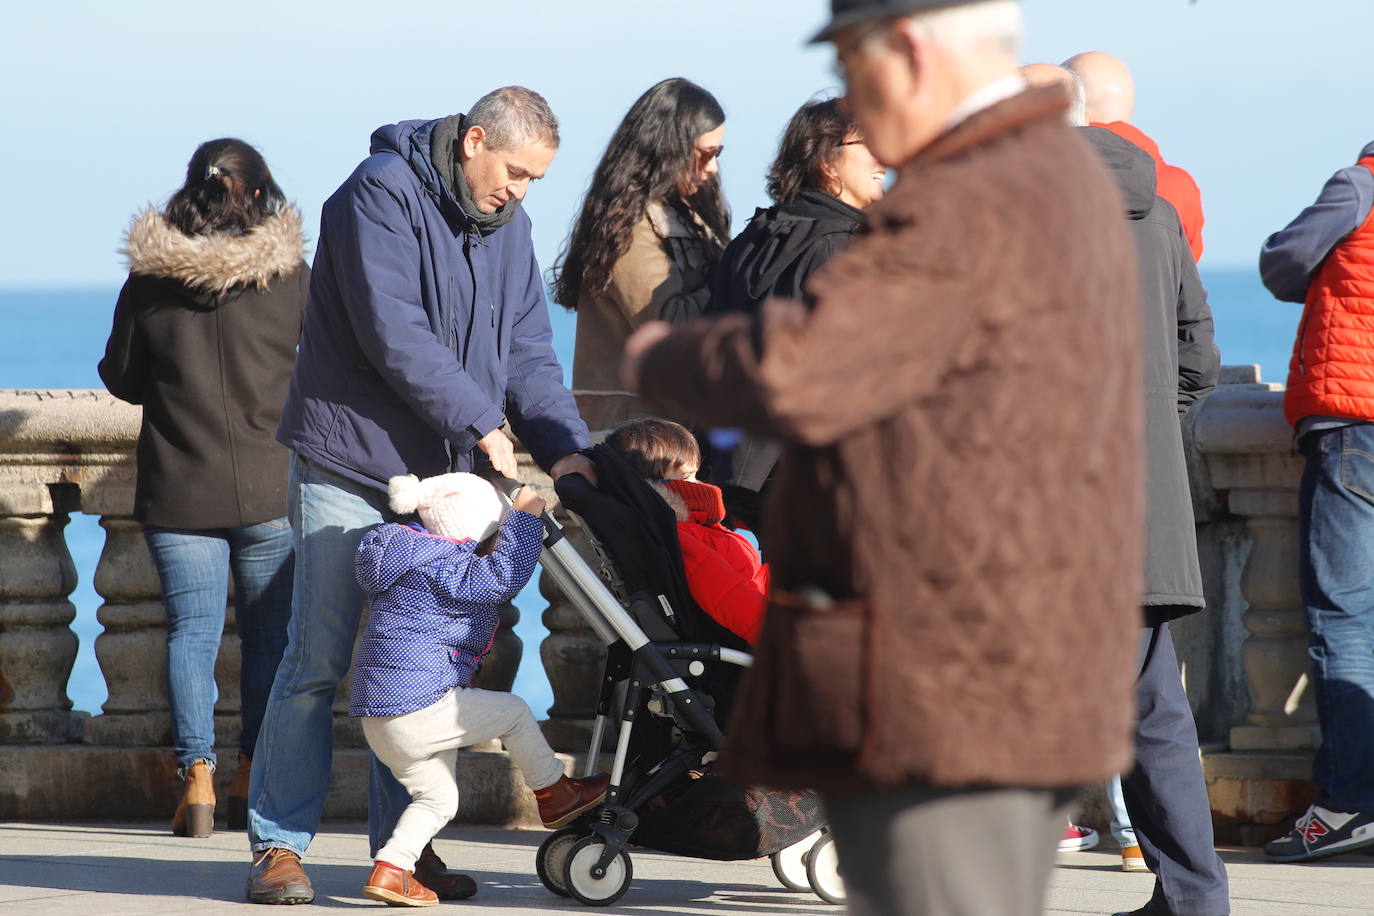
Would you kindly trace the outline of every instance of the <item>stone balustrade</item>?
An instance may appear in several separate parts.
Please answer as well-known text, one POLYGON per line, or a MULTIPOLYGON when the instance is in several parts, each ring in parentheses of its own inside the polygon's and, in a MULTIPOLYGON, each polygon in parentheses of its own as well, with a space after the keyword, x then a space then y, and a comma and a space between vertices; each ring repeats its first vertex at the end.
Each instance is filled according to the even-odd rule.
MULTIPOLYGON (((0 391, 0 773, 0 819, 156 815, 175 803, 165 683, 165 634, 158 582, 131 511, 139 410, 96 391, 0 391), (96 614, 104 630, 94 647, 110 696, 98 716, 73 712, 65 690, 78 644, 72 631, 75 572, 62 532, 72 512, 99 515, 106 539, 93 582, 103 602, 96 614)), ((1180 621, 1174 629, 1184 676, 1197 715, 1214 803, 1223 836, 1254 842, 1300 808, 1311 792, 1308 769, 1319 735, 1306 675, 1305 634, 1296 583, 1296 489, 1302 461, 1293 457, 1278 386, 1262 384, 1254 367, 1228 367, 1221 388, 1189 415, 1187 426, 1201 552, 1211 612, 1180 621)), ((541 620, 549 632, 539 651, 555 697, 544 727, 556 749, 584 751, 604 652, 597 638, 546 578, 540 592, 549 603, 541 620)), ((464 789, 461 818, 492 821, 529 819, 529 803, 501 753, 473 753, 461 768, 479 782, 464 789)), ((336 702, 336 759, 329 813, 357 817, 364 810, 366 754, 358 727, 346 717, 346 691, 336 702)), ((231 607, 218 664, 217 736, 230 748, 237 738, 237 650, 231 607)), ((523 648, 511 628, 520 613, 511 605, 481 685, 510 690, 523 648)), ((553 502, 549 481, 522 455, 522 478, 535 480, 553 502)), ((586 543, 574 518, 567 531, 580 548, 586 543)))

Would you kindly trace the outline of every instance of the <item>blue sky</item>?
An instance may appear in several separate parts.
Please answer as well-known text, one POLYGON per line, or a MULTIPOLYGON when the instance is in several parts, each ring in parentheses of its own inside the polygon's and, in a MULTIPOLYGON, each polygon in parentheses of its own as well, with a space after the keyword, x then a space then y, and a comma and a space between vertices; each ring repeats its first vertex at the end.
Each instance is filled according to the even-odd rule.
MULTIPOLYGON (((824 0, 698 0, 690 5, 621 0, 525 0, 518 4, 418 0, 380 4, 243 0, 222 4, 158 0, 10 4, 0 16, 5 48, 0 60, 0 121, 8 141, 0 146, 0 287, 109 286, 124 276, 115 248, 131 213, 148 202, 161 203, 177 185, 191 150, 203 139, 234 134, 260 146, 289 197, 300 203, 313 236, 321 203, 366 152, 368 136, 380 123, 453 114, 492 86, 521 82, 547 95, 563 122, 564 145, 554 167, 528 198, 541 261, 547 265, 557 252, 594 163, 628 104, 663 76, 685 75, 717 93, 728 113, 724 175, 737 229, 763 200, 762 177, 784 121, 804 99, 835 85, 828 49, 804 49, 801 41, 826 17, 824 0)), ((1260 242, 1314 196, 1327 175, 1352 161, 1374 130, 1374 103, 1360 92, 1374 26, 1371 0, 1198 0, 1025 0, 1028 60, 1058 60, 1091 47, 1113 51, 1134 66, 1140 94, 1136 122, 1159 142, 1167 158, 1193 172, 1203 190, 1208 219, 1206 268, 1251 266, 1260 242)))

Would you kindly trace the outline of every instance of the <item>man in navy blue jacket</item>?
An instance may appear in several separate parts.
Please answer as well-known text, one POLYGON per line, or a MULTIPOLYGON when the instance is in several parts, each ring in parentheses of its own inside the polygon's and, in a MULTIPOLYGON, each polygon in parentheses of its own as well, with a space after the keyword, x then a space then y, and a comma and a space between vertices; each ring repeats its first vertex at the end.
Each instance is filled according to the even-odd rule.
MULTIPOLYGON (((325 204, 298 360, 277 438, 293 451, 288 507, 297 553, 290 641, 275 680, 252 769, 249 793, 249 836, 254 858, 246 893, 255 903, 309 903, 315 894, 299 862, 317 829, 330 781, 334 693, 348 669, 364 601, 351 569, 358 542, 369 528, 388 519, 386 481, 398 474, 430 475, 471 469, 478 450, 505 476, 515 476, 514 448, 501 429, 508 419, 521 441, 552 476, 592 470, 579 452, 589 441, 552 348, 544 287, 533 250, 529 218, 519 206, 531 182, 543 176, 558 149, 558 122, 543 98, 526 88, 506 87, 481 98, 467 115, 386 125, 373 133, 370 154, 325 204)), ((373 759, 369 796, 369 831, 374 855, 410 799, 388 770, 373 759)), ((477 890, 471 878, 451 873, 427 847, 414 876, 444 899, 462 899, 477 890)))

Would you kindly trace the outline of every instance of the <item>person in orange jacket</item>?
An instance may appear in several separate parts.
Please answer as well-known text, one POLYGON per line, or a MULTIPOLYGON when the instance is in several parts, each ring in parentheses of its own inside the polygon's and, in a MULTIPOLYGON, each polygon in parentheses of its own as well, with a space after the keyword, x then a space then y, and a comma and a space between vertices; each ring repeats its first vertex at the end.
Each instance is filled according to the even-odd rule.
POLYGON ((1135 100, 1133 76, 1125 63, 1105 51, 1087 51, 1064 60, 1063 67, 1078 75, 1083 83, 1086 96, 1086 116, 1089 124, 1105 128, 1144 150, 1156 163, 1157 193, 1176 208, 1195 262, 1200 261, 1204 250, 1203 239, 1204 217, 1200 189, 1188 171, 1165 162, 1155 141, 1131 123, 1135 100))
POLYGON ((761 629, 769 584, 769 569, 749 540, 724 525, 725 509, 721 488, 694 479, 701 462, 700 449, 691 431, 676 422, 647 417, 622 424, 611 432, 605 441, 653 486, 675 512, 686 581, 694 601, 713 619, 753 645, 761 629))

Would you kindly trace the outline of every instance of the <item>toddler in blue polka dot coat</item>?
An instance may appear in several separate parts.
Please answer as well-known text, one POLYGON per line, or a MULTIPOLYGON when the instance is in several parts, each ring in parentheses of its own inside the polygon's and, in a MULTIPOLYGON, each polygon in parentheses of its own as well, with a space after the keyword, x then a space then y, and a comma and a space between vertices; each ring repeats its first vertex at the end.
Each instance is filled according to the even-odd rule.
POLYGON ((415 864, 425 846, 458 811, 456 776, 457 749, 500 738, 535 795, 543 822, 550 827, 563 826, 602 800, 609 780, 603 773, 582 780, 569 778, 539 730, 526 703, 511 694, 468 686, 492 644, 502 604, 515 596, 531 577, 542 548, 544 501, 529 487, 521 489, 510 507, 489 483, 471 474, 455 473, 419 480, 411 475, 391 479, 389 490, 391 509, 402 515, 418 513, 419 522, 382 524, 363 537, 354 562, 358 583, 371 600, 367 623, 356 655, 349 714, 360 717, 370 747, 413 798, 381 850, 363 890, 364 895, 396 905, 426 906, 438 901, 435 893, 414 879, 415 864))

